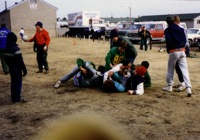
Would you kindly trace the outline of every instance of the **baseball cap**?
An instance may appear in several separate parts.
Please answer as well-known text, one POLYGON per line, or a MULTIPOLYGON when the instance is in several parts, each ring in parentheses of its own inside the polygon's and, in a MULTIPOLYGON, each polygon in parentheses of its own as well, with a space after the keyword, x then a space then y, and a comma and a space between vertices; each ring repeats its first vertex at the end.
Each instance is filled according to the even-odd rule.
POLYGON ((39 21, 34 25, 37 26, 43 27, 43 23, 39 21))

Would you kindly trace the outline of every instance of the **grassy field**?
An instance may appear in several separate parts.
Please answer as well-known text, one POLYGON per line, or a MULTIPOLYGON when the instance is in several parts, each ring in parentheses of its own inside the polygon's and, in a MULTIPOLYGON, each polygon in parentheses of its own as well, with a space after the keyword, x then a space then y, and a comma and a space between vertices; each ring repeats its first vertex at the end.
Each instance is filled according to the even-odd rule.
MULTIPOLYGON (((37 70, 36 55, 32 50, 33 43, 18 42, 22 51, 24 60, 28 70, 28 75, 23 80, 23 86, 22 95, 28 102, 24 104, 12 104, 10 101, 10 79, 9 75, 4 75, 1 69, 0 74, 0 140, 27 140, 32 139, 39 134, 50 124, 64 116, 68 117, 77 113, 87 112, 104 116, 111 118, 113 124, 126 132, 133 140, 196 140, 200 139, 200 98, 199 93, 200 87, 199 82, 200 76, 199 74, 200 58, 187 58, 193 94, 191 98, 186 98, 186 92, 172 92, 168 93, 161 90, 165 84, 168 54, 165 52, 158 52, 160 44, 153 44, 152 50, 149 50, 145 53, 139 50, 139 46, 135 45, 138 51, 138 55, 134 63, 138 64, 145 60, 149 61, 150 65, 149 70, 152 80, 152 87, 145 89, 144 95, 140 96, 130 96, 125 93, 117 93, 107 94, 98 89, 80 88, 74 87, 71 79, 68 83, 62 87, 55 89, 54 85, 60 78, 71 70, 76 64, 76 58, 80 57, 86 60, 94 62, 97 66, 105 64, 105 57, 109 49, 109 41, 94 41, 86 39, 60 38, 52 38, 49 48, 48 60, 50 69, 49 74, 35 73, 37 70)), ((191 52, 200 56, 199 48, 191 48, 191 52)), ((175 83, 178 83, 176 75, 175 83)))

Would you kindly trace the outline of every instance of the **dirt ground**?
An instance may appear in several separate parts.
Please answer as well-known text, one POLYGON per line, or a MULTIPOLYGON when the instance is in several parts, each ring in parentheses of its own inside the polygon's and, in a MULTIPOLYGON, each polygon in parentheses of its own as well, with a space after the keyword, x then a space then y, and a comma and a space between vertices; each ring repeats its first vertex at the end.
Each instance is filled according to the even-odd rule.
MULTIPOLYGON (((28 75, 23 80, 23 85, 22 96, 29 102, 22 104, 12 104, 10 100, 10 79, 9 75, 4 75, 0 69, 0 140, 28 140, 33 138, 46 128, 47 125, 60 117, 67 116, 87 111, 104 116, 110 117, 116 126, 121 128, 129 134, 132 140, 196 140, 200 139, 200 98, 199 93, 200 87, 199 82, 200 76, 199 74, 200 58, 187 58, 191 82, 193 87, 192 90, 193 94, 191 98, 186 97, 186 92, 172 92, 168 93, 161 90, 165 83, 168 53, 164 52, 158 52, 160 44, 153 44, 152 49, 145 53, 138 50, 139 46, 135 45, 138 51, 138 55, 134 63, 138 64, 144 60, 148 60, 150 64, 149 71, 152 81, 152 87, 145 89, 144 95, 138 96, 130 96, 125 93, 115 93, 109 94, 97 89, 81 88, 73 87, 72 79, 62 87, 55 89, 54 85, 62 76, 70 71, 76 65, 76 58, 79 57, 89 61, 93 61, 97 66, 105 64, 105 56, 109 49, 109 41, 94 41, 86 39, 60 38, 52 38, 50 42, 48 59, 50 70, 49 74, 36 74, 37 69, 36 56, 32 49, 33 43, 18 42, 22 51, 24 60, 28 70, 28 75)), ((191 52, 200 56, 199 48, 191 48, 191 52)), ((178 82, 175 76, 176 83, 178 82)))

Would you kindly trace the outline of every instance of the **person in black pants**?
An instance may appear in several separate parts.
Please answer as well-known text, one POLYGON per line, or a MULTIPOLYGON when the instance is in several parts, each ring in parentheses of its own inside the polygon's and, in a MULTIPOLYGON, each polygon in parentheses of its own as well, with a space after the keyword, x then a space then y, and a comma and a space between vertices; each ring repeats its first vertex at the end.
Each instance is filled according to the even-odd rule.
POLYGON ((139 36, 141 37, 140 50, 143 50, 143 45, 145 45, 145 51, 147 51, 148 47, 147 40, 150 36, 150 32, 147 30, 146 30, 145 26, 141 26, 140 30, 138 32, 139 36))
POLYGON ((22 81, 22 75, 23 77, 27 75, 27 70, 23 60, 22 54, 19 47, 18 48, 18 44, 16 44, 17 40, 17 36, 12 32, 10 32, 7 36, 7 41, 5 51, 5 56, 4 54, 5 60, 9 68, 9 71, 11 79, 11 101, 14 103, 19 102, 23 102, 26 100, 21 99, 22 81))

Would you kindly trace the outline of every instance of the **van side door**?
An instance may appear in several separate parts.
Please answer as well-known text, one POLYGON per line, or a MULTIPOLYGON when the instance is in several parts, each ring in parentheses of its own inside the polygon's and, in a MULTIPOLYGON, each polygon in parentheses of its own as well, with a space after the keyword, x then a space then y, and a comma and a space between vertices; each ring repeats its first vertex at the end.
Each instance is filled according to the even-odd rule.
POLYGON ((154 38, 163 38, 164 36, 164 28, 163 24, 156 24, 155 28, 155 32, 154 36, 155 34, 154 38))

